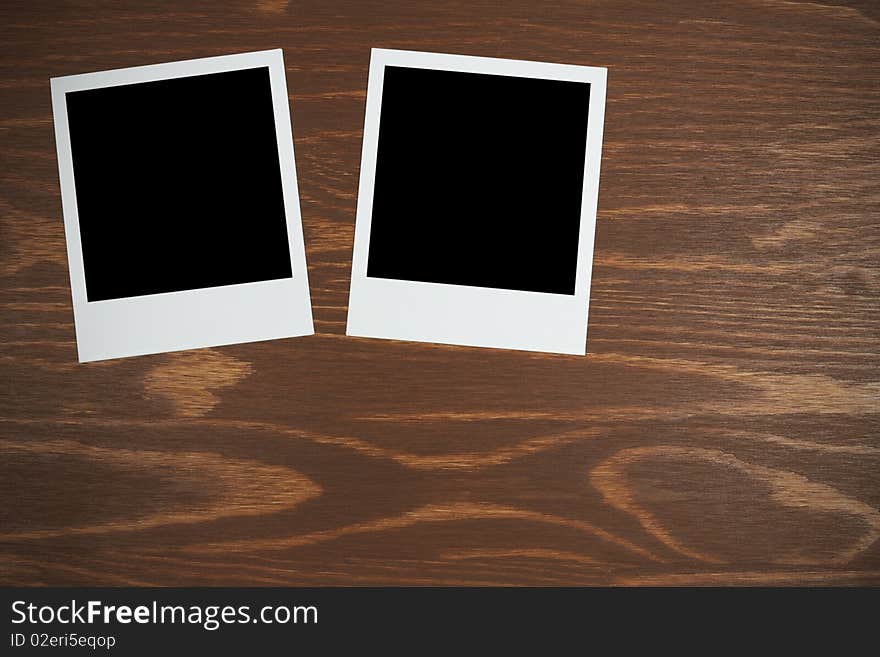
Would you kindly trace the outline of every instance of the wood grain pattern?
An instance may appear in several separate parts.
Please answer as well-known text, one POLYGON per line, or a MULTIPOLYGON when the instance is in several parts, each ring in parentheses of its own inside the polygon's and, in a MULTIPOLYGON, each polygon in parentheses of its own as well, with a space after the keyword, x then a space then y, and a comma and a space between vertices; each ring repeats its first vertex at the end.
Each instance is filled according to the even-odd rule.
POLYGON ((5 2, 0 14, 0 584, 879 584, 880 563, 880 8, 875 2, 586 2, 512 3, 193 2, 166 7, 98 2, 5 2), (372 45, 609 66, 608 100, 587 358, 347 338, 344 333, 368 59, 372 45), (276 47, 285 50, 316 331, 314 337, 77 365, 48 87, 50 76, 276 47))

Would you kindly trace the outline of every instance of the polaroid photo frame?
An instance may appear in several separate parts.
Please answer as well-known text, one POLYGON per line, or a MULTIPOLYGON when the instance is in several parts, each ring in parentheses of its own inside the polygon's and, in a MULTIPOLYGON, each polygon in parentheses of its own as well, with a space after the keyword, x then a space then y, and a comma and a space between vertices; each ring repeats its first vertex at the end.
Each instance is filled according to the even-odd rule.
POLYGON ((313 328, 283 56, 280 49, 52 78, 51 91, 79 362, 314 334, 313 328))
POLYGON ((585 355, 607 73, 603 68, 373 48, 370 63, 347 327, 347 335, 580 355, 585 355))

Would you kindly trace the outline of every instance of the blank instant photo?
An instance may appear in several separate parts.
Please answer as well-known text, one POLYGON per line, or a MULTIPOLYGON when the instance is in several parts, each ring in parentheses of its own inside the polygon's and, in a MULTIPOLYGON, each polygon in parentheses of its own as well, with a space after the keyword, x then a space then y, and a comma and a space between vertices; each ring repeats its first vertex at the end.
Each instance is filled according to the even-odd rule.
POLYGON ((585 355, 607 69, 599 68, 428 53, 373 49, 370 66, 347 330, 347 335, 585 355))
POLYGON ((313 330, 283 57, 281 49, 55 78, 50 80, 79 360, 86 361, 312 334, 313 330))

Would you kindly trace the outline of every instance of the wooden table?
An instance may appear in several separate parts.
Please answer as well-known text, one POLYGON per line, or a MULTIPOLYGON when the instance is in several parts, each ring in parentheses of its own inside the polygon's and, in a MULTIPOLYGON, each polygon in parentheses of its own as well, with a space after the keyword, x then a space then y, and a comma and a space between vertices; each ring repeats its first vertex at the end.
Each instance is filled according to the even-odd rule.
POLYGON ((177 2, 174 8, 13 1, 0 7, 0 491, 0 582, 7 584, 307 585, 312 584, 880 584, 880 150, 880 9, 874 2, 588 2, 347 3, 263 1, 246 3, 177 2), (608 100, 587 358, 348 338, 344 334, 369 49, 374 46, 608 66, 608 100), (48 83, 51 76, 277 47, 285 52, 317 336, 79 365, 76 356, 48 83))

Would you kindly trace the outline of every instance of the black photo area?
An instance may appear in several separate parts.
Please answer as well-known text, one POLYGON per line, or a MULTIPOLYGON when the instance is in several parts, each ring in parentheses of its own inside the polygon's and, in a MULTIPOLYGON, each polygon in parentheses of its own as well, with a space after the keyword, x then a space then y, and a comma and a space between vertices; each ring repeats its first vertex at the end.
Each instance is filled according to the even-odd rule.
POLYGON ((95 301, 285 278, 292 276, 268 66, 250 69, 66 93, 76 193, 88 300, 95 301))
POLYGON ((385 70, 374 191, 367 276, 371 277, 574 295, 590 91, 589 83, 549 80, 387 66, 385 70))

